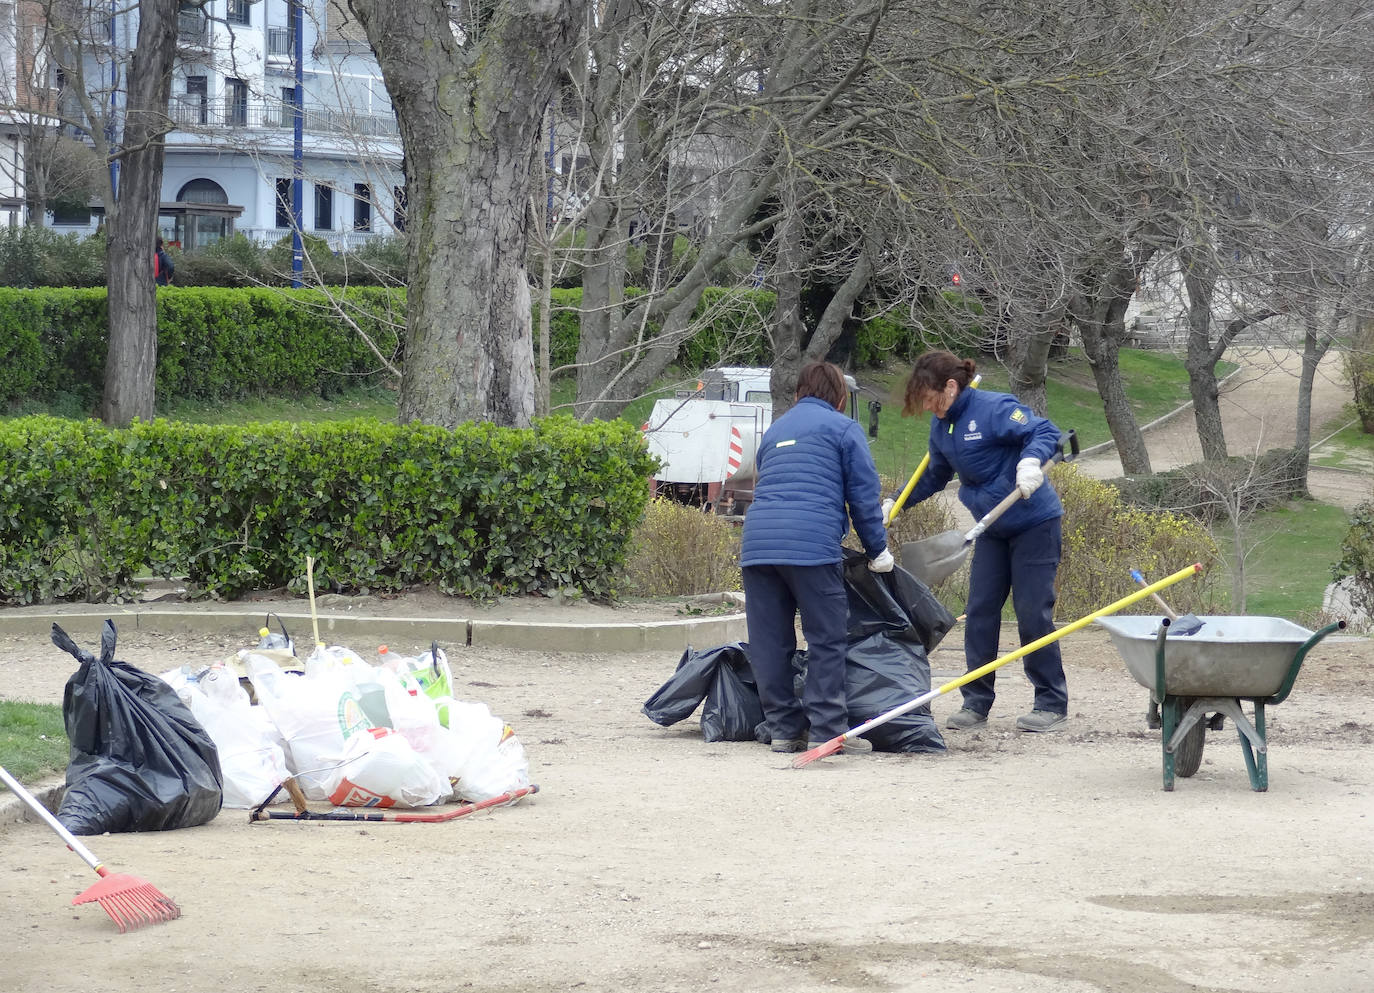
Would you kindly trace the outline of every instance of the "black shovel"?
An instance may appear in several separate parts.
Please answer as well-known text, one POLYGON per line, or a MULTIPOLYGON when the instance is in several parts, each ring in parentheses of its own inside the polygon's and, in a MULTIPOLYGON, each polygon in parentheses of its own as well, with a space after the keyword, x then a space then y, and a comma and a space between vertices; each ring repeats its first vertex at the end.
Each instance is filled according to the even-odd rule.
MULTIPOLYGON (((964 562, 975 540, 1008 509, 1023 497, 1018 487, 984 516, 967 533, 954 529, 926 539, 904 543, 901 549, 901 566, 928 586, 934 586, 957 571, 964 562)), ((1078 455, 1079 447, 1076 431, 1070 429, 1066 439, 1070 447, 1070 454, 1064 455, 1062 440, 1060 450, 1042 464, 1042 470, 1048 470, 1053 463, 1060 460, 1070 461, 1078 455)))

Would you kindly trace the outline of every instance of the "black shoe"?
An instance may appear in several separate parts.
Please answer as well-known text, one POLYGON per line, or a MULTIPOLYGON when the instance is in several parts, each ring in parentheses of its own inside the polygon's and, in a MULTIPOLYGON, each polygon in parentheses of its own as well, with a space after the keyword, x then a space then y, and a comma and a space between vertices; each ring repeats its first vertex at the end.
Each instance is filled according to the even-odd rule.
POLYGON ((806 740, 801 738, 775 738, 771 740, 771 750, 776 753, 796 753, 806 750, 807 744, 806 740))

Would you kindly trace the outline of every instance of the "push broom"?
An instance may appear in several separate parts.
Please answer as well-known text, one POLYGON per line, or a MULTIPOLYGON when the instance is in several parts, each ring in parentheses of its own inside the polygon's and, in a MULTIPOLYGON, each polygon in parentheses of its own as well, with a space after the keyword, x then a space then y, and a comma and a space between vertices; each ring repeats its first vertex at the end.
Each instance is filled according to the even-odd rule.
POLYGON ((945 684, 938 688, 904 703, 828 741, 797 756, 792 763, 793 768, 801 768, 819 759, 839 752, 846 740, 862 734, 916 708, 929 703, 937 697, 984 676, 1011 661, 1029 654, 1085 626, 1100 617, 1114 613, 1177 582, 1201 572, 1201 563, 1195 563, 1111 604, 1085 616, 1037 640, 945 684))
POLYGON ((36 814, 79 856, 100 876, 101 880, 73 899, 73 906, 97 901, 122 933, 150 924, 170 921, 180 917, 181 912, 177 904, 148 882, 128 874, 113 874, 50 812, 1 766, 0 780, 36 814))

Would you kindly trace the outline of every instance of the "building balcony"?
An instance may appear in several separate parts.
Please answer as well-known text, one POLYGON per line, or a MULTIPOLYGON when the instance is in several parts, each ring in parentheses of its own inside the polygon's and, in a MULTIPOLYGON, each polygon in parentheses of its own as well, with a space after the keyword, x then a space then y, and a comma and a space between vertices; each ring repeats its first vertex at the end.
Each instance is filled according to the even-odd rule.
MULTIPOLYGON (((294 126, 294 107, 288 102, 262 98, 243 101, 201 99, 182 95, 173 99, 169 106, 170 116, 180 129, 189 131, 256 130, 292 130, 294 126)), ((303 110, 303 130, 309 134, 327 134, 391 138, 399 138, 399 132, 393 115, 369 114, 308 105, 303 110)))
POLYGON ((198 11, 182 11, 177 14, 177 31, 178 43, 182 45, 204 48, 209 47, 211 41, 210 20, 202 13, 198 11))
POLYGON ((292 59, 293 49, 291 33, 288 28, 268 26, 267 31, 267 46, 266 53, 268 61, 273 64, 289 63, 292 59))

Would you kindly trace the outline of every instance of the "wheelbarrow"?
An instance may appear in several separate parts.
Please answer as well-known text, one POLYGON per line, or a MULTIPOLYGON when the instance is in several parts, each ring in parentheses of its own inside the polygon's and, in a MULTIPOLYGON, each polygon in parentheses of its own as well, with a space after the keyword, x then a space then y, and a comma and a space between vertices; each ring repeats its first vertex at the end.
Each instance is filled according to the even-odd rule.
POLYGON ((1274 616, 1209 616, 1201 630, 1186 637, 1168 637, 1169 619, 1152 616, 1112 616, 1096 620, 1107 630, 1133 678, 1150 691, 1152 704, 1159 705, 1163 762, 1163 789, 1172 792, 1176 776, 1189 778, 1200 768, 1206 729, 1220 729, 1226 716, 1236 724, 1252 790, 1262 792, 1268 789, 1265 707, 1287 700, 1308 651, 1329 634, 1346 626, 1342 620, 1314 632, 1274 616), (1253 722, 1245 716, 1241 704, 1247 700, 1252 704, 1253 722))

